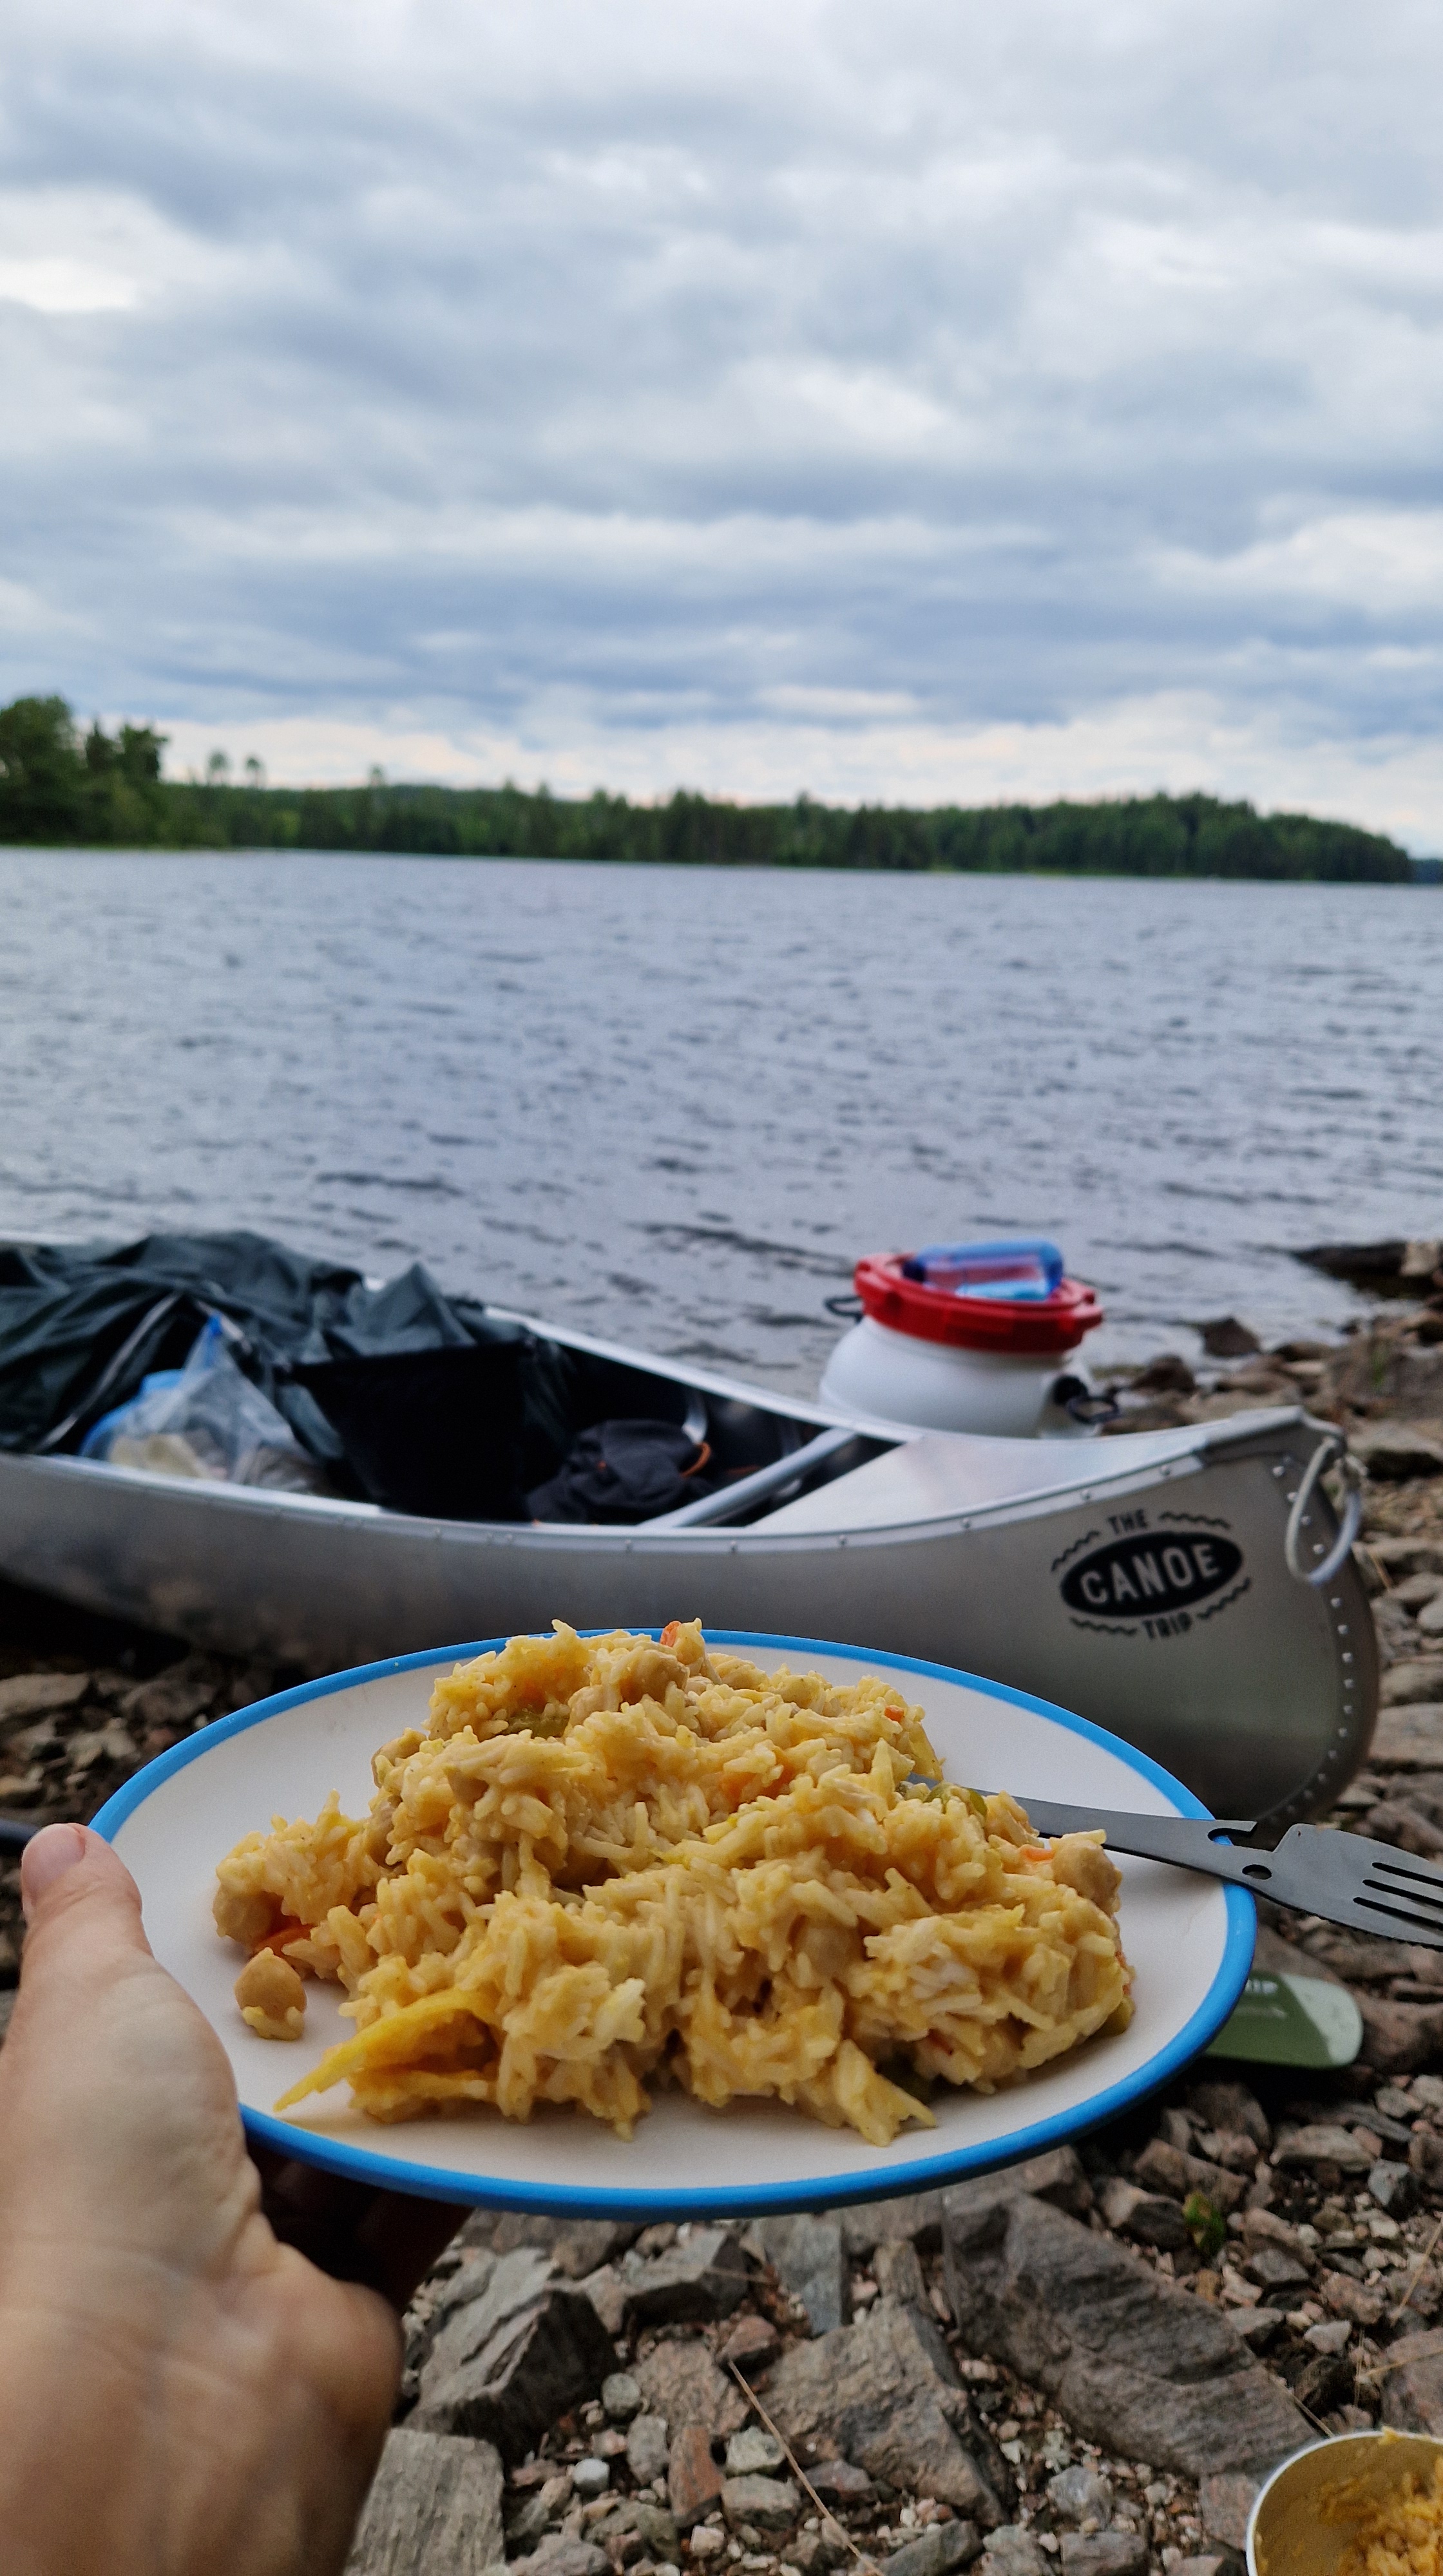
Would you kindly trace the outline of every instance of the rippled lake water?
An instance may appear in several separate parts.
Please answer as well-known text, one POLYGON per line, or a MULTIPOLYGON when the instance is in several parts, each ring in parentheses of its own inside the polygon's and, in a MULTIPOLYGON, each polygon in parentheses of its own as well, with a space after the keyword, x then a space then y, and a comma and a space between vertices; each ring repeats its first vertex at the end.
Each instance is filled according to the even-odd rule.
POLYGON ((999 1230, 1051 1233, 1108 1308, 1093 1358, 1192 1346, 1188 1322, 1233 1310, 1265 1333, 1337 1325, 1354 1301, 1291 1257, 1312 1241, 1443 1232, 1443 895, 1432 889, 865 876, 356 857, 3 851, 0 865, 0 1231, 36 1237, 246 1224, 386 1271, 422 1255, 445 1283, 636 1343, 811 1391, 836 1329, 822 1308, 862 1251, 999 1230))

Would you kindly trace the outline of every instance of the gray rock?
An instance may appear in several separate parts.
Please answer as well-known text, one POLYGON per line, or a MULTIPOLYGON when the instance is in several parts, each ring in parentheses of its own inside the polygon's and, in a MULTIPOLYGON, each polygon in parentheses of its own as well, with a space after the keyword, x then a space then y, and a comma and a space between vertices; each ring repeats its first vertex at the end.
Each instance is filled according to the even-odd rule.
POLYGON ((1271 2127, 1261 2105, 1249 2087, 1239 2081, 1209 2080, 1194 2086, 1189 2095, 1189 2106, 1205 2127, 1221 2133, 1248 2136, 1265 2152, 1273 2141, 1271 2127))
POLYGON ((698 2340, 660 2342, 632 2371, 649 2412, 666 2416, 674 2434, 685 2425, 702 2427, 708 2439, 725 2439, 747 2421, 750 2410, 746 2399, 730 2376, 722 2372, 705 2343, 698 2340))
POLYGON ((927 2288, 920 2261, 913 2243, 904 2240, 898 2243, 878 2245, 872 2257, 873 2275, 882 2294, 900 2302, 920 2307, 927 2306, 927 2288))
POLYGON ((1266 2303, 1249 2309, 1242 2308, 1225 2311, 1232 2328, 1251 2350, 1261 2350, 1271 2343, 1284 2323, 1286 2311, 1266 2303))
POLYGON ((591 2397, 614 2368, 615 2355, 592 2305, 579 2289, 556 2280, 547 2257, 535 2249, 525 2249, 498 2259, 480 2296, 455 2310, 444 2325, 420 2376, 419 2403, 412 2421, 417 2430, 469 2435, 493 2442, 508 2465, 519 2460, 548 2426, 582 2399, 591 2397))
POLYGON ((1233 2560, 1221 2553, 1209 2553, 1181 2559, 1173 2568, 1171 2576, 1228 2576, 1233 2560))
POLYGON ((790 2480, 754 2475, 725 2478, 721 2492, 722 2510, 731 2529, 750 2524, 765 2533, 788 2530, 802 2510, 802 2491, 790 2480))
POLYGON ((1239 2207, 1248 2186, 1244 2177, 1205 2159, 1183 2151, 1161 2139, 1153 2139, 1137 2158, 1134 2179, 1146 2188, 1185 2202, 1193 2193, 1201 2193, 1224 2215, 1239 2207))
POLYGON ((429 2307, 429 2340, 433 2343, 452 2313, 483 2295, 495 2270, 497 2258, 489 2252, 472 2252, 457 2270, 432 2289, 428 2286, 429 2307))
POLYGON ((1066 2146, 987 2175, 955 2185, 943 2195, 943 2241, 945 2245, 950 2221, 976 2207, 993 2207, 1002 2197, 1041 2200, 1081 2218, 1092 2208, 1094 2195, 1076 2150, 1066 2146))
POLYGON ((1243 2265, 1245 2276, 1264 2290, 1285 2290, 1305 2284, 1310 2278, 1309 2265, 1303 2260, 1279 2245, 1262 2243, 1249 2253, 1243 2265))
POLYGON ((1443 2436, 1443 2329, 1403 2335, 1388 2348, 1389 2371, 1383 2383, 1382 2421, 1393 2429, 1443 2436))
POLYGON ((572 2488, 569 2474, 562 2474, 546 2480, 541 2488, 527 2497, 517 2513, 508 2518, 506 2526, 507 2546, 510 2554, 520 2556, 534 2550, 564 2510, 570 2498, 572 2488))
POLYGON ((563 2220, 535 2213, 508 2211, 492 2217, 484 2242, 499 2256, 528 2247, 549 2254, 556 2268, 565 2277, 578 2279, 621 2254, 640 2232, 638 2224, 605 2220, 563 2220))
MULTIPOLYGON (((553 2534, 546 2539, 527 2562, 527 2576, 611 2576, 610 2563, 602 2549, 593 2543, 568 2534, 553 2534)), ((467 2562, 457 2560, 447 2571, 447 2576, 453 2576, 454 2567, 467 2562)), ((406 2572, 398 2567, 395 2576, 406 2576, 406 2572)))
MULTIPOLYGON (((841 2214, 845 2245, 852 2258, 869 2256, 877 2246, 910 2240, 923 2258, 941 2251, 945 2207, 959 2189, 965 2192, 972 2186, 964 2184, 947 2191, 923 2191, 913 2195, 847 2207, 841 2214)), ((994 2190, 1004 2184, 1010 2190, 1042 2198, 1082 2216, 1092 2204, 1091 2188, 1077 2151, 1068 2145, 1008 2168, 1005 2173, 987 2178, 988 2187, 994 2190)))
POLYGON ((1088 2535, 1070 2531, 1062 2536, 1060 2557, 1064 2576, 1144 2576, 1149 2564, 1148 2539, 1140 2532, 1111 2529, 1088 2535))
POLYGON ((1316 2257, 1311 2248, 1306 2245, 1296 2229, 1270 2209, 1250 2207, 1243 2215, 1242 2232, 1243 2242, 1250 2250, 1264 2243, 1270 2243, 1283 2249, 1310 2269, 1315 2266, 1316 2257))
POLYGON ((756 2475, 769 2475, 782 2471, 786 2465, 786 2449, 777 2438, 760 2427, 748 2425, 730 2437, 726 2450, 726 2475, 732 2479, 756 2475))
POLYGON ((0 1680, 0 1727, 43 1715, 50 1715, 78 1704, 91 1685, 89 1672, 77 1674, 47 1673, 23 1673, 0 1680))
POLYGON ((132 1688, 121 1701, 119 1715, 137 1734, 156 1728, 183 1729, 209 1709, 223 1689, 228 1677, 227 1668, 216 1658, 198 1649, 151 1679, 132 1688))
POLYGON ((801 2531, 787 2545, 787 2563, 796 2566, 800 2576, 828 2576, 828 2571, 843 2566, 851 2556, 846 2535, 835 2521, 827 2516, 817 2532, 801 2531))
POLYGON ((583 2458, 575 2463, 572 2470, 572 2483, 575 2494, 584 2502, 593 2501, 607 2492, 610 2485, 610 2466, 606 2460, 595 2456, 583 2458))
POLYGON ((625 2285, 616 2267, 608 2265, 584 2277, 578 2285, 590 2302, 604 2331, 612 2338, 620 2336, 626 2323, 627 2305, 625 2285))
POLYGON ((1029 2196, 1065 2210, 1075 2217, 1084 2217, 1091 2210, 1094 2195, 1077 2150, 1069 2145, 1050 2150, 1041 2155, 1024 2161, 1011 2170, 1009 2177, 1029 2196))
POLYGON ((1381 2161, 1371 2167, 1366 2186, 1370 2195, 1384 2212, 1397 2219, 1406 2219, 1418 2205, 1418 2192, 1416 2180, 1407 2166, 1381 2161))
POLYGON ((1081 2464, 1056 2473, 1048 2482, 1047 2494, 1054 2511, 1068 2524, 1079 2525, 1090 2518, 1100 2525, 1110 2521, 1114 2502, 1113 2488, 1107 2478, 1081 2464))
POLYGON ((804 2214, 763 2219, 759 2232, 768 2258, 786 2289, 801 2302, 813 2334, 826 2333, 845 2323, 850 2311, 848 2270, 842 2226, 836 2217, 804 2214))
POLYGON ((1425 2188, 1434 2191, 1443 2190, 1443 2135, 1431 2128, 1420 2125, 1414 2131, 1408 2154, 1409 2170, 1425 2188))
POLYGON ((1175 2252, 1193 2243, 1180 2203, 1176 2199, 1148 2191, 1118 2175, 1106 2183, 1101 2198, 1102 2215, 1110 2229, 1163 2250, 1175 2252))
POLYGON ((1436 1697, 1423 1703, 1381 1708, 1370 1752, 1370 1763, 1375 1770, 1405 1772, 1435 1772, 1443 1753, 1443 1706, 1436 1697))
POLYGON ((1201 2476, 1199 2486, 1199 2511, 1204 2539, 1216 2545, 1242 2553, 1245 2545, 1247 2523, 1261 2482, 1261 2477, 1236 2472, 1217 2471, 1201 2476))
POLYGON ((669 2452, 668 2423, 666 2418, 657 2414, 641 2413, 632 2420, 627 2436, 626 2453, 629 2468, 638 2485, 644 2486, 666 2477, 669 2452))
POLYGON ((734 2367, 749 2381, 758 2377, 778 2356, 781 2338, 769 2320, 755 2314, 748 2314, 740 2318, 720 2348, 719 2357, 723 2364, 734 2367))
POLYGON ((1317 2122, 1281 2133, 1273 2153, 1273 2162, 1285 2168, 1306 2168, 1322 2163, 1335 2165, 1344 2173, 1367 2174, 1374 2160, 1373 2153, 1355 2137, 1352 2131, 1334 2123, 1317 2122))
POLYGON ((591 2526, 591 2538, 611 2555, 607 2544, 635 2533, 643 2544, 644 2553, 654 2560, 676 2563, 680 2554, 680 2537, 675 2519, 665 2508, 646 2499, 625 2499, 591 2526))
POLYGON ((1364 2022, 1363 2061, 1380 2074, 1406 2074, 1434 2063, 1443 2047, 1443 2006, 1381 1999, 1360 1992, 1356 1998, 1364 2022))
POLYGON ((600 2393, 603 2410, 610 2422, 624 2426, 643 2411, 644 2400, 642 2389, 636 2378, 628 2372, 613 2372, 604 2381, 600 2393))
POLYGON ((927 2493, 989 2530, 1004 2519, 1006 2471, 975 2426, 947 2346, 930 2317, 913 2307, 881 2297, 859 2322, 814 2341, 794 2345, 769 2374, 763 2391, 768 2411, 792 2447, 824 2436, 872 2474, 905 2491, 927 2493))
POLYGON ((844 2459, 830 2458, 809 2467, 808 2475, 815 2492, 825 2505, 857 2505, 870 2501, 875 2491, 873 2481, 863 2469, 844 2459))
POLYGON ((747 2258, 736 2236, 721 2227, 697 2227, 684 2239, 649 2258, 633 2248, 614 2269, 620 2284, 623 2322, 627 2330, 678 2322, 712 2323, 730 2314, 745 2294, 750 2276, 747 2258))
POLYGON ((1352 1434, 1349 1443, 1372 1480, 1397 1481, 1443 1474, 1443 1445, 1407 1422, 1385 1422, 1352 1434))
POLYGON ((1384 1708, 1429 1708, 1443 1703, 1443 1656, 1429 1655, 1395 1665, 1384 1674, 1380 1686, 1380 1700, 1384 1708))
POLYGON ((982 2576, 1046 2576, 1048 2562, 1031 2533, 1020 2525, 1002 2525, 989 2535, 985 2553, 980 2562, 982 2576))
POLYGON ((502 2560, 502 2463, 490 2443, 418 2431, 407 2425, 389 2431, 346 2565, 346 2576, 452 2576, 459 2566, 480 2571, 502 2560))
POLYGON ((951 2576, 951 2571, 969 2566, 983 2550, 981 2537, 972 2523, 955 2520, 945 2524, 934 2524, 893 2552, 884 2562, 886 2576, 951 2576))
POLYGON ((1166 2282, 1124 2247, 1030 2197, 999 2196, 990 2204, 956 2194, 949 2209, 946 2251, 951 2308, 966 2349, 1001 2360, 1047 2394, 1080 2433, 1116 2452, 1196 2476, 1212 2469, 1268 2468, 1308 2441, 1307 2421, 1250 2354, 1221 2314, 1166 2282))
POLYGON ((924 2256, 941 2250, 943 2191, 931 2190, 896 2198, 884 2199, 846 2207, 840 2214, 846 2248, 851 2258, 867 2257, 878 2244, 912 2241, 924 2256))

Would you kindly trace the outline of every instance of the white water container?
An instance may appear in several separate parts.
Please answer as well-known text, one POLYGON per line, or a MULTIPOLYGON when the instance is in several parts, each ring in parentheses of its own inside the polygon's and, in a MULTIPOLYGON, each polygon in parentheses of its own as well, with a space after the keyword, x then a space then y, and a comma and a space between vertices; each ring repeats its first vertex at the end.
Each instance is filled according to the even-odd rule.
POLYGON ((871 1256, 858 1263, 853 1277, 864 1315, 838 1343, 822 1376, 821 1400, 840 1411, 916 1427, 1008 1437, 1081 1436, 1095 1426, 1087 1417, 1088 1382, 1071 1356, 1079 1340, 1103 1318, 1093 1291, 1063 1276, 1062 1257, 1054 1245, 1032 1242, 936 1247, 918 1254, 871 1256))
POLYGON ((866 1317, 843 1336, 828 1362, 820 1386, 821 1401, 844 1411, 918 1427, 1017 1437, 1085 1435, 1089 1426, 1067 1413, 1066 1402, 1088 1386, 1077 1366, 1059 1368, 1057 1360, 940 1345, 899 1333, 866 1317), (1053 1399, 1059 1383, 1064 1391, 1060 1402, 1053 1399))

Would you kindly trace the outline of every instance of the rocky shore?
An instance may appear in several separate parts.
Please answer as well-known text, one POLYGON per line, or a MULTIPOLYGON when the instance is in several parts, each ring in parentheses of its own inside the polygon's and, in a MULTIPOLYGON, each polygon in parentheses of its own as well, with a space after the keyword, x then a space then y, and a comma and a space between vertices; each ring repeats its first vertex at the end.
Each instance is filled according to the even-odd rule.
MULTIPOLYGON (((353 2576, 442 2576, 512 2563, 530 2576, 741 2568, 749 2576, 817 2576, 855 2566, 926 2576, 975 2565, 983 2576, 1236 2576, 1249 2501, 1270 2465, 1316 2433, 1381 2422, 1443 2433, 1443 1954, 1367 1939, 1265 1907, 1259 1960, 1351 1986, 1366 2026, 1360 2062, 1336 2076, 1259 2075, 1249 2086, 1202 2062, 1147 2108, 1070 2148, 949 2192, 748 2225, 673 2227, 472 2215, 408 2312, 403 2397, 352 2560, 353 2576)), ((1205 1327, 1206 1366, 1168 1358, 1116 1378, 1122 1429, 1300 1400, 1346 1428, 1367 1476, 1361 1551, 1384 1663, 1383 1708, 1368 1764, 1342 1796, 1334 1821, 1429 1857, 1443 1855, 1443 1294, 1420 1267, 1417 1288, 1336 1346, 1293 1341, 1266 1353, 1233 1318, 1205 1327)), ((293 1676, 183 1649, 0 1587, 0 1812, 86 1818, 142 1760, 293 1676)), ((18 1869, 0 1875, 0 2024, 7 2015, 19 1962, 18 1869)))

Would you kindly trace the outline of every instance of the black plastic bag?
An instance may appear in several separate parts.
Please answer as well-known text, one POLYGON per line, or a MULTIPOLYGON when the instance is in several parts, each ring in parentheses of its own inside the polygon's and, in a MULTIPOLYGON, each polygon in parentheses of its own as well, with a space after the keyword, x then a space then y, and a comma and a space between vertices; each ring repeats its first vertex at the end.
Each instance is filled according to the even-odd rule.
POLYGON ((544 1521, 634 1524, 672 1511, 714 1490, 702 1473, 711 1456, 709 1446, 678 1425, 657 1420, 619 1419, 596 1424, 579 1435, 558 1474, 532 1489, 526 1500, 532 1517, 544 1521))
POLYGON ((289 1375, 316 1403, 340 1443, 347 1464, 368 1499, 397 1512, 436 1518, 493 1521, 525 1517, 521 1485, 523 1407, 521 1369, 526 1341, 518 1329, 512 1337, 431 1349, 338 1357, 294 1366, 289 1375))

